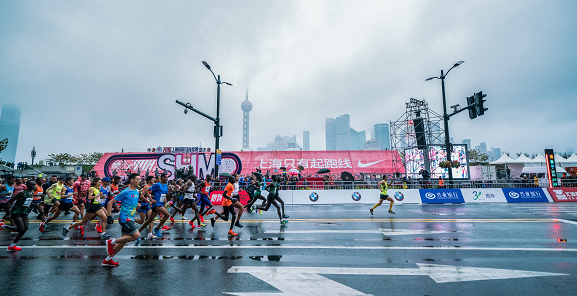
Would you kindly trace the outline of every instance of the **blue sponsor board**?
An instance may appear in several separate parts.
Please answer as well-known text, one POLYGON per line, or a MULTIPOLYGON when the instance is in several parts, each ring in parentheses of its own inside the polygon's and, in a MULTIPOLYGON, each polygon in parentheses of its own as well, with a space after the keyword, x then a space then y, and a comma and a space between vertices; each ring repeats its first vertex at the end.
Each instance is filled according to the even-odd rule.
POLYGON ((549 202, 544 192, 541 188, 502 188, 503 192, 506 198, 509 203, 520 202, 549 202))
POLYGON ((419 189, 420 196, 423 203, 465 203, 464 199, 460 190, 458 189, 419 189))

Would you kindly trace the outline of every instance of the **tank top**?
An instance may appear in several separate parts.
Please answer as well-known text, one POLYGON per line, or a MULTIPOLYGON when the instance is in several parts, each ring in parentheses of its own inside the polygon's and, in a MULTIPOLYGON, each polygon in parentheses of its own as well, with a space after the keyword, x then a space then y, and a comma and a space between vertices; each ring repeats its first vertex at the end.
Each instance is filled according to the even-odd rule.
POLYGON ((210 182, 206 180, 205 181, 205 186, 202 188, 201 192, 203 195, 207 195, 210 192, 211 182, 210 182))
POLYGON ((61 196, 61 193, 63 186, 64 188, 64 184, 56 183, 52 192, 52 197, 58 200, 60 200, 61 196))
POLYGON ((41 199, 42 197, 43 191, 42 187, 41 187, 38 185, 36 185, 36 190, 34 192, 34 200, 36 201, 41 199))
POLYGON ((193 181, 192 183, 187 189, 185 192, 184 197, 184 199, 194 199, 194 197, 195 185, 193 181))
MULTIPOLYGON (((63 198, 61 198, 63 203, 72 203, 73 201, 73 195, 68 196, 63 198)), ((65 190, 65 195, 71 194, 75 191, 73 191, 73 187, 64 186, 65 190)))
POLYGON ((119 192, 118 193, 119 186, 117 185, 111 184, 110 187, 112 192, 111 193, 111 197, 113 198, 117 196, 119 192))
POLYGON ((31 210, 30 206, 32 202, 34 197, 33 192, 28 190, 24 190, 23 193, 24 193, 21 197, 17 199, 12 207, 12 209, 11 213, 14 214, 29 214, 31 210))
POLYGON ((141 206, 145 206, 149 204, 148 199, 146 199, 145 194, 148 193, 149 193, 149 187, 151 187, 147 184, 146 186, 145 184, 140 192, 140 198, 139 198, 141 206))
POLYGON ((383 195, 387 195, 388 185, 386 181, 385 180, 384 185, 381 185, 381 194, 383 195))
POLYGON ((9 200, 12 196, 14 189, 14 187, 10 187, 7 183, 4 184, 6 187, 8 189, 1 192, 0 193, 5 194, 7 195, 3 198, 0 198, 0 203, 5 203, 9 201, 9 200))
POLYGON ((92 200, 91 204, 98 204, 102 203, 100 201, 99 193, 100 195, 100 190, 96 188, 92 187, 94 189, 93 193, 93 197, 94 196, 96 197, 92 200))
POLYGON ((108 199, 110 192, 110 187, 106 186, 108 187, 102 187, 104 186, 100 185, 100 192, 102 192, 106 198, 102 198, 101 200, 101 204, 105 204, 106 200, 107 197, 108 199))

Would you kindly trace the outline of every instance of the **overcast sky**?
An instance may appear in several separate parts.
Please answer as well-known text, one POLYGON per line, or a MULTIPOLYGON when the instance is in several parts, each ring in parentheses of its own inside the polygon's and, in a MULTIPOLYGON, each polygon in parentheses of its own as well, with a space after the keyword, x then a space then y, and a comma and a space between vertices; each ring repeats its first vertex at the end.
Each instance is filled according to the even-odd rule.
POLYGON ((212 122, 190 112, 186 116, 175 100, 182 100, 209 114, 216 113, 216 85, 211 74, 201 63, 205 59, 222 79, 235 85, 221 88, 221 114, 224 133, 221 143, 222 150, 240 150, 242 145, 242 112, 240 108, 247 88, 252 102, 250 144, 253 148, 264 146, 277 135, 296 135, 301 146, 303 130, 311 131, 311 150, 325 150, 325 119, 348 113, 353 129, 370 131, 375 123, 387 123, 400 117, 409 98, 426 99, 435 111, 442 112, 441 86, 439 80, 423 81, 462 59, 466 63, 451 72, 446 81, 448 105, 465 104, 467 96, 481 90, 488 95, 486 105, 489 109, 484 116, 470 121, 465 111, 450 120, 451 135, 457 142, 470 137, 474 146, 482 142, 509 152, 541 152, 548 147, 561 151, 577 145, 575 134, 577 102, 577 1, 490 0, 470 1, 54 1, 4 1, 0 2, 0 103, 17 102, 23 107, 17 161, 30 161, 30 151, 35 145, 40 159, 51 153, 77 153, 127 151, 144 151, 150 146, 213 146, 212 122))

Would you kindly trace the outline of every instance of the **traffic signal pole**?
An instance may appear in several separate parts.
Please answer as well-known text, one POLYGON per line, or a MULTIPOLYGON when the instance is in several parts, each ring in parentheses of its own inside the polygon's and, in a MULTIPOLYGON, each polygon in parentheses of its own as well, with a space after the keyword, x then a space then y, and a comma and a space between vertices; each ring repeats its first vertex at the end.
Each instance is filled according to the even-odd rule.
MULTIPOLYGON (((445 80, 444 72, 445 71, 441 70, 441 74, 440 76, 442 84, 442 91, 444 118, 445 143, 446 153, 446 159, 448 162, 452 162, 451 159, 452 146, 450 142, 449 131, 449 126, 448 122, 449 120, 449 116, 447 113, 446 100, 445 89, 444 78, 445 80)), ((448 172, 450 184, 452 184, 453 179, 452 168, 448 168, 448 172)))

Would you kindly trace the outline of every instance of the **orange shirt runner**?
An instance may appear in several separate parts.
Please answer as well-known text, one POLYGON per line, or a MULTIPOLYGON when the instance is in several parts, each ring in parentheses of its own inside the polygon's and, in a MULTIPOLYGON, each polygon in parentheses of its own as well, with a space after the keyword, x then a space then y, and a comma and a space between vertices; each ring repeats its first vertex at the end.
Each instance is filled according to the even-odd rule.
MULTIPOLYGON (((232 198, 232 194, 234 190, 234 185, 230 183, 228 183, 225 188, 223 195, 225 194, 230 198, 232 198)), ((230 206, 232 203, 232 201, 228 199, 224 198, 224 195, 222 201, 222 206, 225 207, 230 206)))

